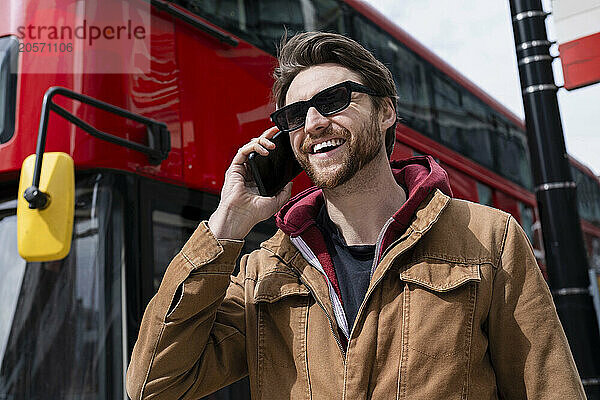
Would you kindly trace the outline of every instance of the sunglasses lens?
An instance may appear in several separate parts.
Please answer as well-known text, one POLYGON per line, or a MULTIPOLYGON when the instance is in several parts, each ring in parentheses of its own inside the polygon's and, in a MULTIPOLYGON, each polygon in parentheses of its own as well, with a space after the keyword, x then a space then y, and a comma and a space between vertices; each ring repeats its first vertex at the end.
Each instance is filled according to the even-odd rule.
POLYGON ((308 110, 310 106, 311 102, 320 113, 325 116, 333 114, 346 108, 350 104, 351 96, 351 90, 344 86, 340 86, 324 90, 313 97, 312 101, 305 101, 292 104, 283 108, 274 114, 274 121, 281 130, 290 131, 297 129, 302 126, 305 122, 308 110))
POLYGON ((282 112, 277 112, 273 114, 272 115, 272 120, 276 125, 279 129, 283 131, 288 129, 287 122, 286 120, 285 122, 285 117, 282 112))
POLYGON ((301 126, 304 123, 307 111, 305 104, 297 103, 299 104, 293 104, 286 107, 277 112, 274 116, 274 122, 279 128, 281 130, 289 131, 294 130, 301 126))
POLYGON ((344 86, 339 87, 324 91, 314 98, 316 107, 322 115, 329 115, 338 112, 347 107, 350 104, 351 92, 344 86))

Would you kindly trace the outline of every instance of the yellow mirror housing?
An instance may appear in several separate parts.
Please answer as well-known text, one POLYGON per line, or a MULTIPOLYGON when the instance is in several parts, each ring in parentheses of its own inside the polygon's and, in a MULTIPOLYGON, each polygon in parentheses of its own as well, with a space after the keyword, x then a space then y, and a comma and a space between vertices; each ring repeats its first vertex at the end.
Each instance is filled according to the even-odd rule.
POLYGON ((74 212, 75 183, 74 178, 74 161, 68 154, 59 152, 44 153, 40 177, 39 190, 47 194, 49 199, 48 205, 42 209, 31 209, 28 202, 24 197, 25 190, 32 185, 36 155, 34 154, 27 157, 22 164, 18 193, 17 218, 18 252, 24 260, 37 262, 58 260, 68 256, 71 246, 74 212))

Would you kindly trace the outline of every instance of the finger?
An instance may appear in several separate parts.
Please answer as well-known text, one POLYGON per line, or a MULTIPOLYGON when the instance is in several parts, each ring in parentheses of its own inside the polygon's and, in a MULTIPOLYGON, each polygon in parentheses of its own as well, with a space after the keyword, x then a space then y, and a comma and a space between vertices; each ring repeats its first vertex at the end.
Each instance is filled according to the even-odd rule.
POLYGON ((273 126, 262 133, 261 136, 251 139, 250 142, 240 148, 232 160, 232 164, 241 164, 246 161, 249 154, 254 151, 262 155, 268 155, 266 148, 275 148, 275 145, 269 139, 273 137, 279 131, 277 127, 273 126), (260 144, 258 148, 254 147, 255 144, 260 144), (269 143, 273 144, 272 147, 269 143))
POLYGON ((232 160, 232 164, 238 164, 240 165, 247 161, 249 154, 253 152, 256 152, 264 156, 269 154, 268 150, 257 142, 250 142, 240 148, 232 160))
POLYGON ((248 155, 253 152, 256 152, 264 156, 268 156, 269 152, 266 147, 257 142, 256 143, 252 143, 249 147, 244 149, 243 152, 244 154, 248 155))
POLYGON ((261 137, 267 138, 269 139, 276 135, 279 130, 276 126, 273 126, 264 131, 260 136, 261 137))
POLYGON ((258 143, 264 147, 266 148, 273 149, 276 147, 275 143, 265 137, 261 137, 259 138, 258 139, 258 143))

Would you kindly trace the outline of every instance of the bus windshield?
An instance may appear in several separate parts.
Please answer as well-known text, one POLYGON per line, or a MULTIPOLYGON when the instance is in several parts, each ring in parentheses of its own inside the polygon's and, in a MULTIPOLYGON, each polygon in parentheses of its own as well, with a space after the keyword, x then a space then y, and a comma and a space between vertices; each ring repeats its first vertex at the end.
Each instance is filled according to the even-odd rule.
POLYGON ((49 399, 122 399, 124 395, 123 384, 124 365, 123 346, 125 334, 123 320, 124 298, 122 250, 122 201, 118 194, 111 190, 110 177, 96 174, 77 181, 73 241, 70 253, 65 259, 53 262, 25 262, 17 253, 16 198, 0 198, 0 313, 0 398, 20 400, 49 399))

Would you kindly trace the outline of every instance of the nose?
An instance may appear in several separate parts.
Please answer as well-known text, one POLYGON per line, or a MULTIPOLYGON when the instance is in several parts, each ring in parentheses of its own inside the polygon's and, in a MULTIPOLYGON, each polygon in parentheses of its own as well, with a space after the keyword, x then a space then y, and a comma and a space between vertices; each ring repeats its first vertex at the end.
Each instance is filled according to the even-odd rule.
POLYGON ((326 128, 330 123, 329 118, 325 117, 318 112, 315 107, 310 107, 308 110, 305 121, 305 129, 306 133, 317 133, 326 128))

